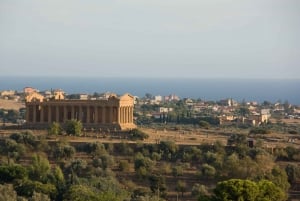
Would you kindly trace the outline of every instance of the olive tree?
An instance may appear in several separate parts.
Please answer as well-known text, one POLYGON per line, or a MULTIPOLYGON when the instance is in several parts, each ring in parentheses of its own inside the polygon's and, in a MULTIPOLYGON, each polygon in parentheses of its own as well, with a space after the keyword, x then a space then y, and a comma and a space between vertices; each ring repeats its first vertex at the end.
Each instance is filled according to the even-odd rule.
POLYGON ((82 127, 82 123, 80 121, 73 119, 74 120, 70 120, 66 122, 65 129, 67 134, 72 135, 79 136, 81 135, 82 127))

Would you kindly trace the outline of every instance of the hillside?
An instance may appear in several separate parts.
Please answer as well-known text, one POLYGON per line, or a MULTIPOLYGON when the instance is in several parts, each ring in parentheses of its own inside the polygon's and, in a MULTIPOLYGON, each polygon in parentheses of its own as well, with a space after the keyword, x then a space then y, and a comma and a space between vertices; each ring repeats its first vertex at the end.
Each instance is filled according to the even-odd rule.
POLYGON ((14 110, 19 110, 20 108, 24 108, 25 106, 26 105, 22 102, 18 102, 13 100, 8 100, 0 99, 0 109, 11 110, 11 109, 14 110))

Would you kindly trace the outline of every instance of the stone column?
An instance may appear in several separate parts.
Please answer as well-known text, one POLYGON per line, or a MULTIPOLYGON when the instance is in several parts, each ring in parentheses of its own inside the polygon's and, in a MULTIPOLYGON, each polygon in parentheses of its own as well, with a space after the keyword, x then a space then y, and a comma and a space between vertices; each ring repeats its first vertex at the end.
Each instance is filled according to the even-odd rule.
POLYGON ((124 107, 124 122, 126 125, 127 121, 127 107, 124 107))
POLYGON ((127 123, 129 123, 129 106, 127 106, 127 123))
POLYGON ((109 118, 109 123, 112 123, 114 118, 114 116, 113 112, 114 108, 112 106, 110 107, 109 108, 109 115, 110 113, 109 118))
POLYGON ((123 107, 120 107, 120 123, 123 123, 123 107))
POLYGON ((59 122, 59 106, 57 104, 56 109, 56 111, 55 122, 59 122))
POLYGON ((44 108, 41 104, 40 109, 40 123, 44 123, 44 108))
POLYGON ((121 109, 120 107, 117 107, 117 123, 121 123, 121 117, 120 113, 121 109))
POLYGON ((130 123, 130 107, 128 105, 127 110, 127 123, 130 123))
POLYGON ((126 123, 126 107, 123 107, 123 123, 126 123))
POLYGON ((102 107, 102 122, 100 123, 106 123, 106 117, 107 113, 106 115, 107 112, 106 107, 102 107))
POLYGON ((64 113, 63 122, 66 122, 68 117, 67 112, 68 114, 67 110, 67 106, 65 104, 63 107, 64 112, 63 115, 64 113))
POLYGON ((133 121, 132 116, 133 118, 133 109, 130 105, 129 110, 129 123, 132 123, 133 121))
POLYGON ((134 107, 132 105, 131 110, 131 123, 135 122, 134 121, 134 117, 133 119, 134 116, 133 114, 134 112, 134 107))
POLYGON ((94 123, 98 123, 98 106, 95 106, 94 109, 94 123))
POLYGON ((91 117, 90 111, 90 107, 91 106, 87 105, 86 112, 86 123, 90 123, 90 115, 91 117))
POLYGON ((79 121, 82 121, 83 117, 82 113, 83 115, 82 105, 79 105, 79 116, 78 114, 79 121))
POLYGON ((71 119, 75 119, 75 106, 73 104, 71 107, 71 119))
POLYGON ((51 123, 51 119, 52 115, 51 105, 48 105, 48 123, 51 123))
POLYGON ((37 110, 36 109, 37 105, 34 105, 33 108, 33 123, 36 123, 37 110))

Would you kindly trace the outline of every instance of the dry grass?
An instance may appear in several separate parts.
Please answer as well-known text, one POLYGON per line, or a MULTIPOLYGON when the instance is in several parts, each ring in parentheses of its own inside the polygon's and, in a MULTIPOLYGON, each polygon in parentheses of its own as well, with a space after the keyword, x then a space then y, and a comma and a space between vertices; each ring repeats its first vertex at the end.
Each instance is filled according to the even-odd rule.
POLYGON ((0 99, 0 109, 11 110, 11 109, 14 110, 19 110, 21 108, 25 108, 25 104, 23 102, 19 102, 12 100, 6 100, 0 99))

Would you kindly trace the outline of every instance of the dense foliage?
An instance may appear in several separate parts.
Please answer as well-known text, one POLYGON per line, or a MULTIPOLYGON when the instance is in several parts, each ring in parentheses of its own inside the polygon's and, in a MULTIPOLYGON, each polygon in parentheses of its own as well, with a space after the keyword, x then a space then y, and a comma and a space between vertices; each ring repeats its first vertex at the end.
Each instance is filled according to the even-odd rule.
MULTIPOLYGON (((14 133, 6 139, 1 139, 0 190, 8 190, 0 196, 13 200, 19 199, 28 200, 38 199, 63 201, 74 200, 92 200, 99 201, 120 200, 137 201, 150 199, 155 201, 167 199, 170 191, 177 192, 182 199, 189 195, 202 200, 212 201, 225 200, 286 200, 288 190, 292 184, 300 179, 300 168, 292 163, 282 168, 276 164, 276 160, 295 161, 300 151, 291 146, 277 151, 272 154, 259 147, 248 148, 244 135, 231 135, 229 140, 233 147, 226 147, 217 140, 213 145, 205 144, 190 146, 178 145, 173 140, 161 141, 156 144, 145 144, 140 141, 136 143, 130 143, 122 142, 118 144, 90 142, 70 144, 66 139, 49 143, 27 131, 20 133, 14 133), (193 178, 192 183, 186 178, 193 178)), ((138 130, 133 130, 128 134, 141 139, 145 138, 144 134, 138 130)))

